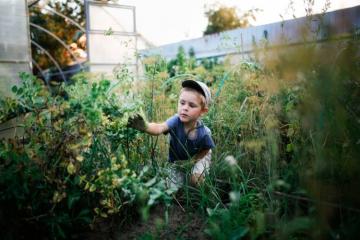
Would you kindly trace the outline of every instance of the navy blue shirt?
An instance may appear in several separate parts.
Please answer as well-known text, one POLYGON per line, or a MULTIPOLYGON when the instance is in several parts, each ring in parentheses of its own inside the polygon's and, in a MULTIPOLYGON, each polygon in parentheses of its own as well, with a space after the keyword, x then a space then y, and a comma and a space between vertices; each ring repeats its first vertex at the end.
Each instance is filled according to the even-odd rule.
POLYGON ((215 147, 215 145, 211 137, 211 132, 209 128, 208 128, 200 121, 197 122, 196 133, 196 137, 193 139, 189 139, 185 131, 184 126, 177 114, 165 121, 170 130, 169 131, 171 137, 170 140, 169 158, 169 162, 173 162, 179 160, 185 160, 189 159, 202 150, 206 150, 211 149, 215 147))

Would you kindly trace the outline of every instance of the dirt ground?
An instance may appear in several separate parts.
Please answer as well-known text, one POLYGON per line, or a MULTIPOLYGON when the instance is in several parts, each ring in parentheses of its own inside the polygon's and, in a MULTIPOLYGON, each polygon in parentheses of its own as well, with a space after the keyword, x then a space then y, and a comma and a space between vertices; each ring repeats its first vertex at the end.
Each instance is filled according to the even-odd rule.
POLYGON ((91 233, 87 233, 81 236, 82 239, 95 240, 117 240, 140 239, 144 240, 157 239, 173 239, 198 239, 196 240, 208 239, 204 232, 205 224, 203 219, 197 213, 188 212, 181 206, 175 203, 168 208, 168 223, 165 222, 165 215, 166 207, 162 205, 154 206, 150 211, 148 220, 144 221, 140 218, 132 222, 126 223, 121 228, 114 226, 111 229, 107 227, 105 222, 101 228, 102 229, 91 233))
POLYGON ((204 223, 200 217, 193 213, 186 212, 178 205, 172 205, 168 211, 168 224, 165 223, 165 206, 156 206, 151 212, 148 221, 144 222, 139 222, 130 226, 125 229, 121 229, 114 234, 114 239, 154 239, 149 236, 153 236, 156 239, 206 239, 203 232, 204 228, 204 223))

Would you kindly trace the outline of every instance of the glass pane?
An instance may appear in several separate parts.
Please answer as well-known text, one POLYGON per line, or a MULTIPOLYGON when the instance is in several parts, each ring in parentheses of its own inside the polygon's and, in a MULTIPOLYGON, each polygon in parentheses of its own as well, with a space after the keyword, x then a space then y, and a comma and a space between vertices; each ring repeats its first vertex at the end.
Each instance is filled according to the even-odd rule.
POLYGON ((122 68, 125 67, 127 68, 130 73, 135 73, 136 71, 136 65, 128 65, 124 66, 113 64, 114 65, 99 65, 93 64, 95 65, 91 65, 90 70, 93 72, 106 73, 110 73, 108 74, 112 75, 114 71, 119 70, 122 68), (122 67, 120 68, 120 66, 122 67))
POLYGON ((27 5, 25 0, 0 0, 0 94, 8 96, 12 94, 11 90, 11 86, 19 84, 19 72, 30 72, 30 63, 31 59, 30 52, 30 46, 27 11, 27 5))
POLYGON ((111 29, 112 31, 127 32, 135 32, 134 17, 133 19, 134 14, 132 9, 129 9, 112 6, 94 5, 90 5, 89 9, 90 23, 90 30, 106 30, 111 29))
POLYGON ((27 17, 25 5, 25 1, 15 0, 1 0, 0 3, 0 60, 15 61, 15 60, 22 61, 29 61, 29 47, 28 30, 27 17))
POLYGON ((102 4, 91 2, 87 2, 89 12, 87 13, 88 19, 88 47, 90 71, 94 73, 105 73, 111 76, 115 67, 119 65, 124 65, 128 66, 129 71, 135 73, 137 69, 136 67, 137 61, 136 55, 137 53, 137 36, 136 36, 134 19, 135 9, 130 6, 126 6, 115 4, 102 4))
POLYGON ((19 72, 29 72, 29 64, 27 63, 1 63, 0 61, 0 94, 10 95, 11 93, 11 87, 14 85, 18 85, 20 82, 19 76, 19 72))
POLYGON ((89 36, 90 49, 89 47, 90 59, 91 63, 104 63, 108 64, 129 63, 134 64, 136 61, 135 55, 136 51, 136 36, 128 36, 114 35, 108 36, 100 34, 93 34, 89 36))

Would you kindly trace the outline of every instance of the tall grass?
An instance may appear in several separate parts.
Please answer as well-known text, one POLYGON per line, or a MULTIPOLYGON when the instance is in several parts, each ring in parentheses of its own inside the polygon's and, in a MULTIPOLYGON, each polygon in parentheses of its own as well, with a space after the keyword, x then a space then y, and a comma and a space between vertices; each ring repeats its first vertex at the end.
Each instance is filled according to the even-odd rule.
MULTIPOLYGON (((254 238, 259 236, 275 238, 328 239, 340 237, 349 238, 355 237, 355 227, 359 222, 360 197, 358 193, 360 165, 357 163, 360 151, 359 145, 360 127, 359 123, 360 109, 359 51, 358 47, 359 39, 356 38, 338 41, 330 38, 328 43, 316 44, 307 44, 286 49, 258 52, 258 61, 240 63, 236 65, 230 65, 226 61, 215 69, 207 69, 207 76, 204 80, 204 67, 189 68, 185 73, 192 74, 208 83, 213 93, 214 101, 208 114, 203 120, 212 131, 216 144, 211 171, 202 187, 185 189, 187 206, 199 209, 208 217, 209 226, 207 233, 215 239, 241 238, 248 235, 254 238)), ((179 90, 181 75, 170 80, 161 79, 164 73, 154 71, 152 80, 147 84, 157 83, 157 93, 152 96, 154 120, 164 120, 176 111, 176 98, 179 90)), ((162 136, 159 142, 158 158, 165 160, 167 152, 166 138, 162 136)))

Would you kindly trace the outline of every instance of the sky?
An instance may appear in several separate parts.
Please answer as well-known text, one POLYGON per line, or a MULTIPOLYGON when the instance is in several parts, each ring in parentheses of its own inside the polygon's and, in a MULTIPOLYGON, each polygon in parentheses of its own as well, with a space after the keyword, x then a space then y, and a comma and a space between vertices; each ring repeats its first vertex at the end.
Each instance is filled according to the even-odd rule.
MULTIPOLYGON (((289 7, 291 0, 118 0, 118 4, 136 6, 136 23, 137 31, 149 41, 155 45, 158 46, 190 39, 202 37, 204 31, 207 25, 207 19, 205 16, 205 6, 211 6, 216 3, 230 7, 236 7, 240 13, 248 10, 258 8, 262 10, 256 14, 257 21, 251 23, 254 26, 275 22, 288 19, 293 19, 293 14, 297 17, 305 16, 305 6, 304 1, 308 2, 310 0, 292 0, 293 4, 293 9, 289 7)), ((331 0, 329 11, 360 5, 360 0, 331 0)), ((315 13, 321 12, 325 5, 330 0, 316 0, 313 8, 315 13)))

